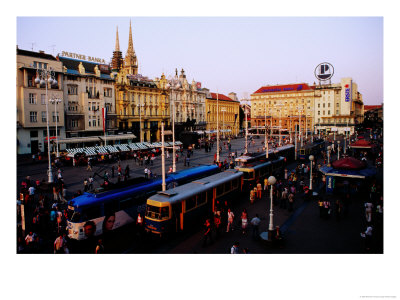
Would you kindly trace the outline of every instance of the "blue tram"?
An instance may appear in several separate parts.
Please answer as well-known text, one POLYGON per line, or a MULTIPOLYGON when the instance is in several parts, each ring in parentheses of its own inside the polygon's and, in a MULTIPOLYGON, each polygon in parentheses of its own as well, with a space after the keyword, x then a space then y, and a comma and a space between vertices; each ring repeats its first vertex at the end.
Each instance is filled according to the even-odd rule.
POLYGON ((243 173, 236 170, 226 170, 226 171, 207 177, 192 182, 164 192, 160 192, 148 198, 145 217, 145 225, 146 231, 161 235, 171 232, 178 232, 190 227, 191 225, 199 223, 199 219, 214 211, 217 201, 231 200, 234 196, 239 196, 243 186, 243 173))
MULTIPOLYGON (((162 179, 152 179, 146 181, 122 188, 118 188, 98 193, 86 193, 69 201, 68 204, 68 217, 67 221, 68 227, 68 237, 77 240, 82 240, 87 238, 84 228, 86 223, 90 221, 96 225, 96 227, 94 235, 99 235, 108 230, 113 230, 135 221, 139 212, 144 215, 146 204, 146 199, 161 189, 162 179)), ((183 170, 169 174, 166 179, 166 183, 168 188, 187 183, 193 180, 212 175, 219 172, 219 168, 214 165, 206 165, 183 170)))

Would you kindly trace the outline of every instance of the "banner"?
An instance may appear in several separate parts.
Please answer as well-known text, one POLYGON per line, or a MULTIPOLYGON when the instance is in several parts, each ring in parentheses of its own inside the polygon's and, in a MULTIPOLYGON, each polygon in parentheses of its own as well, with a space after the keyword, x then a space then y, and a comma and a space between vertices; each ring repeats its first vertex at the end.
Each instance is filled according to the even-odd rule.
POLYGON ((334 187, 335 183, 334 177, 332 176, 326 176, 326 194, 333 194, 334 187))
POLYGON ((107 107, 103 107, 102 109, 103 123, 103 131, 105 134, 106 126, 107 110, 107 107))

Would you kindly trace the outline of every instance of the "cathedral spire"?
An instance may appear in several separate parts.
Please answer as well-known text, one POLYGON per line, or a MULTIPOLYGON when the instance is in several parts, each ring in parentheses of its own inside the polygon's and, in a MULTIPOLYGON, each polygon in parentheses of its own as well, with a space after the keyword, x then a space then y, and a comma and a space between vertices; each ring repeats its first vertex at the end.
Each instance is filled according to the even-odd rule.
POLYGON ((131 22, 130 20, 129 39, 129 40, 127 52, 125 58, 125 67, 127 70, 128 74, 131 74, 136 75, 138 72, 138 67, 136 55, 133 47, 132 32, 131 22))
POLYGON ((117 25, 116 38, 115 52, 116 51, 120 51, 119 42, 118 27, 117 25))

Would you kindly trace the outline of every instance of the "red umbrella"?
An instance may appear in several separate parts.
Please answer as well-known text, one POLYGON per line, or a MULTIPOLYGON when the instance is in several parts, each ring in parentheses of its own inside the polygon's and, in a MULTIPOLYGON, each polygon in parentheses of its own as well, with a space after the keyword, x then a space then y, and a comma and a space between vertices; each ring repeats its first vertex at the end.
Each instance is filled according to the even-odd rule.
POLYGON ((366 163, 355 158, 351 157, 347 157, 336 161, 332 162, 332 166, 336 169, 356 170, 362 169, 366 167, 367 166, 366 163))

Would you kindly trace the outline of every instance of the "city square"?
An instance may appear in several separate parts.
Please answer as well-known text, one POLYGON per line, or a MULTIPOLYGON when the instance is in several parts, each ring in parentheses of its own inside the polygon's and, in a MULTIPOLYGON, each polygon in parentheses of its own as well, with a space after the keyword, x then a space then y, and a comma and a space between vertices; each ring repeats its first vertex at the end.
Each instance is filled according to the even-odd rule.
MULTIPOLYGON (((146 269, 146 261, 172 259, 167 265, 179 265, 180 270, 193 261, 200 271, 209 264, 251 264, 251 270, 270 265, 284 277, 281 266, 302 267, 294 272, 326 272, 329 266, 348 279, 358 271, 351 266, 363 266, 362 257, 375 262, 393 252, 387 232, 388 196, 384 160, 384 137, 383 72, 383 17, 344 17, 320 18, 168 17, 17 17, 16 69, 16 166, 14 255, 22 260, 49 257, 70 260, 78 257, 78 266, 95 261, 102 264, 114 261, 135 264, 143 259, 139 266, 146 269), (212 49, 198 42, 198 37, 210 36, 209 46, 232 43, 230 32, 236 32, 243 42, 255 45, 245 53, 242 46, 225 51, 212 49), (343 39, 343 43, 334 43, 328 47, 310 46, 317 41, 318 33, 328 32, 343 39), (44 26, 58 29, 57 37, 35 35, 44 26), (94 25, 99 33, 81 39, 73 35, 74 31, 92 32, 94 25), (295 32, 295 26, 304 38, 276 39, 288 32, 295 32), (156 39, 148 38, 159 28, 176 35, 163 35, 156 39), (187 50, 181 53, 173 47, 177 42, 186 43, 187 50), (233 262, 230 254, 242 254, 243 260, 233 262), (275 25, 276 33, 264 32, 275 25), (294 47, 304 59, 299 62, 294 47)), ((359 290, 357 296, 372 295, 372 290, 359 290)), ((391 290, 374 295, 397 295, 391 290)), ((197 279, 206 273, 193 271, 197 279)), ((338 291, 328 297, 342 294, 338 291)))

